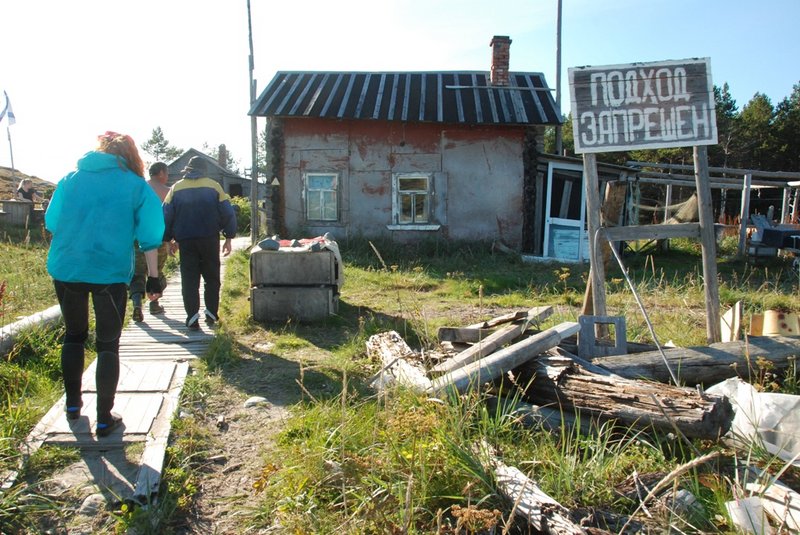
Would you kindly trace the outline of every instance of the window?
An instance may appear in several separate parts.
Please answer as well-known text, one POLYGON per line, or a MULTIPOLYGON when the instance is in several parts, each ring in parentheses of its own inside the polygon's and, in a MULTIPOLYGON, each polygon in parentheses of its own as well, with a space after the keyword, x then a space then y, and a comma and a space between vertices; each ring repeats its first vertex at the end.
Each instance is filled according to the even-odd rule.
POLYGON ((404 225, 428 224, 430 220, 431 204, 431 180, 429 176, 416 174, 396 175, 396 188, 397 224, 404 225))
POLYGON ((308 220, 319 221, 338 221, 338 175, 327 173, 308 173, 305 177, 305 186, 306 216, 308 220))

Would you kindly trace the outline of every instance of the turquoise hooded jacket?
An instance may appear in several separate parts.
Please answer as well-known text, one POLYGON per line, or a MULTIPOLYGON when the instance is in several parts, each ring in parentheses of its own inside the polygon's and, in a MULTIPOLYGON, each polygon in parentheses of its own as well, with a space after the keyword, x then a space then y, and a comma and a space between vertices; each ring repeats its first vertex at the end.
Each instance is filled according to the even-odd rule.
POLYGON ((161 245, 165 229, 161 201, 144 179, 120 164, 121 160, 116 155, 100 152, 88 152, 78 162, 77 170, 70 173, 59 181, 45 215, 45 226, 53 235, 47 261, 48 272, 56 280, 67 282, 81 282, 101 284, 130 283, 134 269, 134 240, 138 241, 141 251, 153 250, 161 245))

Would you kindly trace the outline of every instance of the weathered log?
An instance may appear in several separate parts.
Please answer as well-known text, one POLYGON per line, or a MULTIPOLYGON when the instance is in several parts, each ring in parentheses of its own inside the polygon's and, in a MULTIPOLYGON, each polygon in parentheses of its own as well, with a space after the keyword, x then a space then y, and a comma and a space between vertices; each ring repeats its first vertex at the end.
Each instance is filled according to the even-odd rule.
POLYGON ((53 324, 61 319, 61 310, 59 305, 54 305, 47 309, 0 328, 0 356, 9 352, 13 347, 16 340, 23 331, 35 328, 42 328, 53 324))
MULTIPOLYGON (((663 349, 666 359, 681 383, 692 386, 697 384, 710 385, 738 375, 744 380, 751 381, 759 371, 756 359, 763 359, 771 363, 777 371, 788 367, 791 359, 800 357, 800 337, 773 336, 775 337, 750 337, 745 340, 715 343, 706 346, 663 349)), ((601 366, 623 377, 633 379, 643 378, 667 383, 671 381, 670 374, 659 351, 650 351, 633 354, 601 357, 592 359, 593 363, 601 366)))
POLYGON ((566 337, 579 332, 579 323, 565 322, 545 331, 534 335, 493 353, 479 360, 439 377, 432 381, 431 392, 438 395, 448 390, 454 390, 462 394, 472 386, 479 386, 485 382, 493 380, 505 373, 545 351, 556 346, 566 337))
POLYGON ((584 529, 572 522, 569 517, 569 511, 555 500, 540 489, 536 483, 515 467, 506 465, 497 455, 493 448, 483 440, 475 449, 482 463, 488 468, 494 470, 498 490, 512 505, 513 513, 526 519, 531 526, 540 531, 561 535, 582 534, 587 533, 584 529))
POLYGON ((374 384, 379 387, 383 385, 386 373, 397 382, 418 392, 423 392, 429 390, 432 382, 426 377, 424 367, 415 361, 415 354, 397 332, 389 331, 371 336, 366 343, 368 355, 381 361, 382 369, 374 384))
POLYGON ((640 428, 652 428, 665 432, 673 432, 676 428, 689 438, 716 439, 725 434, 731 426, 733 415, 732 405, 726 397, 701 394, 697 390, 647 381, 625 379, 614 375, 593 373, 575 363, 572 359, 557 356, 543 355, 517 370, 521 383, 529 385, 526 393, 533 402, 544 407, 551 404, 602 419, 615 420, 625 425, 640 428))

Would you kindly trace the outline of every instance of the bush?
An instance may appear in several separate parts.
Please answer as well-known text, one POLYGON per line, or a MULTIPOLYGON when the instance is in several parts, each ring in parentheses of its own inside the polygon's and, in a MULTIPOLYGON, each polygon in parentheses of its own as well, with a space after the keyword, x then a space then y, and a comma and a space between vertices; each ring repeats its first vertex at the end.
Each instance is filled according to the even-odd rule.
POLYGON ((237 216, 237 234, 242 235, 246 235, 250 233, 251 217, 251 206, 250 199, 245 197, 231 197, 231 203, 237 216))

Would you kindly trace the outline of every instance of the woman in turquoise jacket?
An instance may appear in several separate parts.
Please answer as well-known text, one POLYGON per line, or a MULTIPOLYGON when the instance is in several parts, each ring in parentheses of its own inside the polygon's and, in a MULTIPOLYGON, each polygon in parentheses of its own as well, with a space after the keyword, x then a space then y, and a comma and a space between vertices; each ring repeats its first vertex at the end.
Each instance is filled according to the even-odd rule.
POLYGON ((143 178, 144 165, 131 137, 113 132, 107 132, 99 137, 97 149, 84 155, 78 162, 77 168, 59 181, 45 215, 46 227, 53 235, 47 261, 48 271, 53 278, 66 329, 62 345, 61 362, 66 398, 65 408, 68 420, 78 420, 83 403, 81 379, 84 367, 84 347, 88 337, 89 319, 88 303, 90 294, 95 314, 97 359, 96 370, 97 411, 96 434, 105 437, 121 425, 122 418, 112 412, 119 375, 119 340, 123 326, 127 300, 127 286, 134 271, 134 239, 138 241, 147 261, 148 275, 146 290, 151 300, 160 296, 157 263, 157 250, 163 240, 164 222, 160 199, 143 178))

